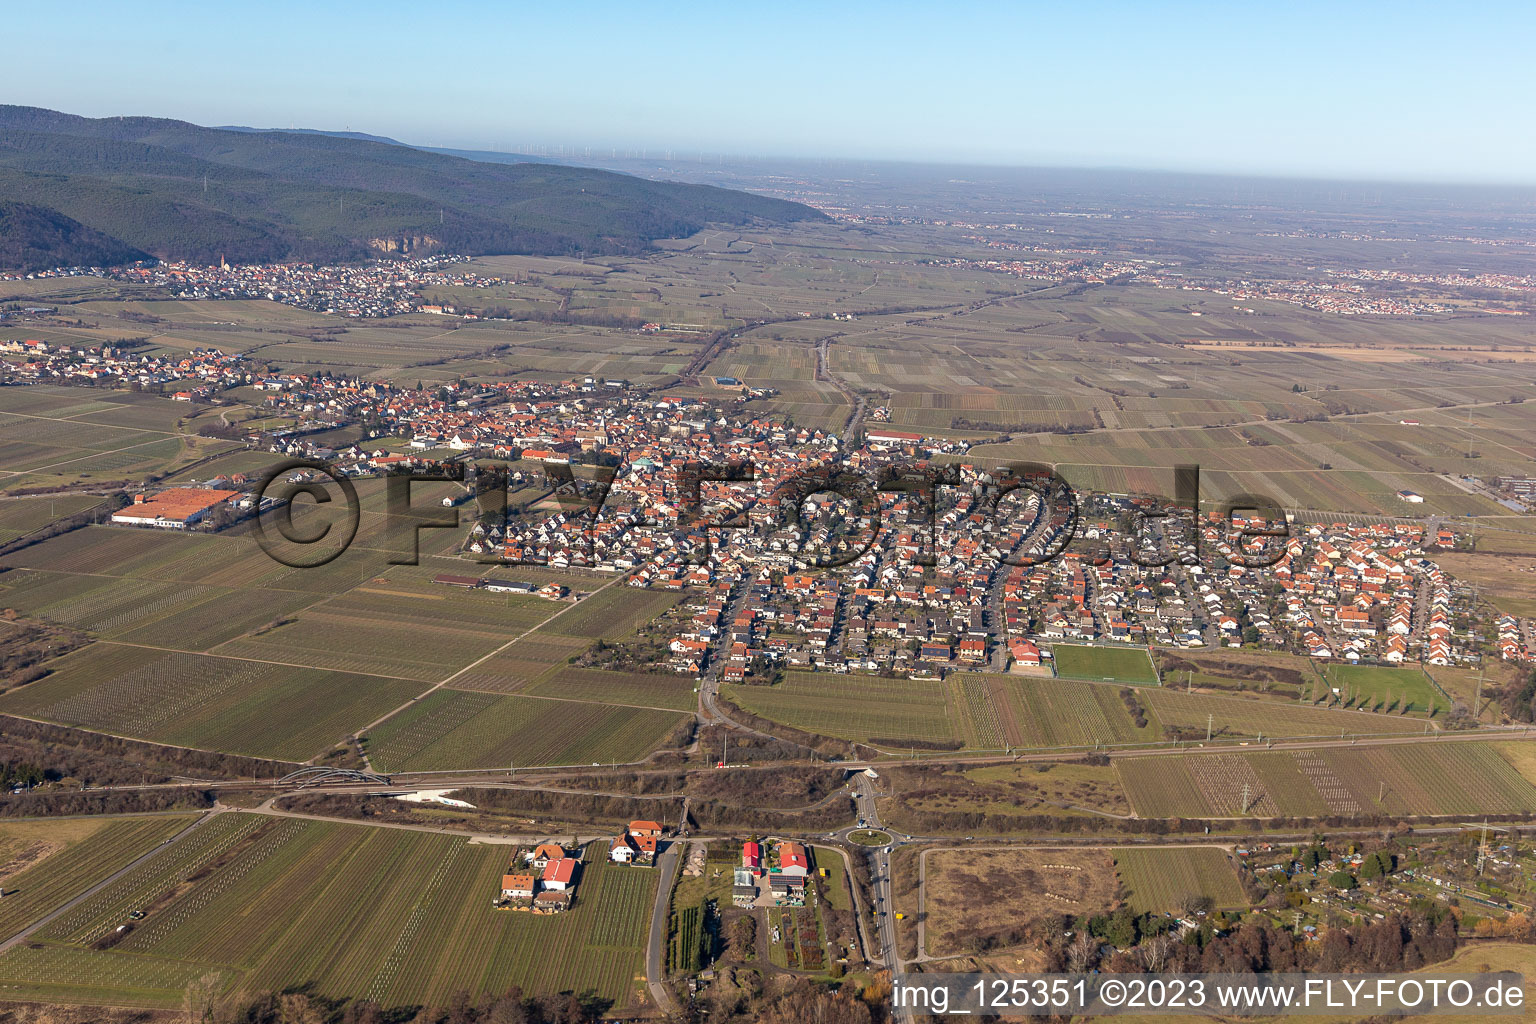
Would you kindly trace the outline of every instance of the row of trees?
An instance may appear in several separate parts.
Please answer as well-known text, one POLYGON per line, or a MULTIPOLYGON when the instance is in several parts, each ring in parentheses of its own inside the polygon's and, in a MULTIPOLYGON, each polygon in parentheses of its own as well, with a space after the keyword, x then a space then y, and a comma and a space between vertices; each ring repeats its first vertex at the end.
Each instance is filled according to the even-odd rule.
POLYGON ((592 1024, 603 1019, 610 1006, 606 1000, 569 994, 531 996, 515 985, 499 996, 472 997, 466 992, 455 993, 443 1006, 386 1008, 367 1000, 332 1000, 302 992, 264 993, 242 1000, 231 1000, 221 996, 225 978, 213 973, 188 986, 184 998, 182 1019, 192 1024, 592 1024))
POLYGON ((168 782, 173 775, 208 779, 274 779, 298 767, 289 763, 132 740, 56 725, 0 715, 0 761, 36 765, 48 781, 67 779, 93 786, 168 782))

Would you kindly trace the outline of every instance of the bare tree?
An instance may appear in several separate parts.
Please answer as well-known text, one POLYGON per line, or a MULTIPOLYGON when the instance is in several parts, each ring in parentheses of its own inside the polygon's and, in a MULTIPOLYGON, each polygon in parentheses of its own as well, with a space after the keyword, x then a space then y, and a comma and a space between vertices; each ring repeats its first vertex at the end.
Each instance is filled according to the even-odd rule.
POLYGON ((1169 961, 1177 942, 1170 934, 1163 933, 1146 939, 1139 947, 1139 953, 1144 969, 1149 973, 1161 973, 1169 961))
POLYGON ((1098 942, 1083 928, 1079 928, 1075 933, 1066 951, 1068 968, 1072 973, 1084 973, 1091 967, 1098 953, 1098 942))
POLYGON ((210 1024, 214 1020, 224 979, 220 972, 211 972, 190 983, 184 993, 182 1010, 185 1020, 191 1024, 210 1024))

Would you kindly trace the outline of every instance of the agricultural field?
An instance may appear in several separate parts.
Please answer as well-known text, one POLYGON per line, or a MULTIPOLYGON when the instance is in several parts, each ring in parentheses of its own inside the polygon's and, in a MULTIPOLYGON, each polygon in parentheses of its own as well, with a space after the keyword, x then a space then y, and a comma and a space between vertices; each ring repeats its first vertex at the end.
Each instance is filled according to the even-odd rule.
POLYGON ((690 717, 679 712, 560 699, 439 689, 383 722, 364 737, 365 748, 374 767, 385 772, 437 770, 633 762, 644 757, 690 717))
POLYGON ((192 412, 187 404, 152 395, 96 389, 38 386, 0 389, 0 442, 7 454, 4 470, 0 470, 0 489, 113 482, 173 471, 181 465, 241 447, 234 443, 182 432, 181 419, 192 412))
POLYGON ((62 822, 42 830, 33 822, 0 823, 0 838, 9 860, 0 883, 0 934, 8 937, 47 915, 52 909, 129 864, 191 824, 196 816, 177 814, 62 822))
POLYGON ((444 1001, 453 991, 498 992, 515 983, 531 992, 588 991, 617 1010, 633 1000, 655 881, 651 872, 610 866, 595 847, 588 850, 574 909, 555 918, 497 911, 490 906, 511 847, 470 844, 458 837, 344 824, 269 818, 237 813, 221 815, 42 930, 40 942, 0 955, 0 989, 7 997, 167 1008, 178 1006, 187 983, 211 975, 226 993, 301 988, 324 996, 374 999, 389 1007, 444 1001), (130 906, 147 914, 105 950, 97 940, 124 919, 130 906))
POLYGON ((1056 644, 1051 647, 1057 675, 1063 678, 1151 685, 1159 683, 1159 676, 1146 649, 1064 644, 1056 644))
POLYGON ((149 578, 65 573, 34 569, 18 569, 0 574, 0 588, 8 605, 30 616, 46 619, 105 638, 187 651, 205 651, 291 614, 315 601, 315 596, 286 590, 217 586, 149 578))
POLYGON ((0 711, 140 739, 290 760, 307 760, 421 691, 420 683, 225 657, 165 651, 103 642, 84 647, 52 663, 49 676, 0 696, 0 711))
MULTIPOLYGON (((1012 746, 1040 748, 1142 743, 1160 739, 1161 731, 1155 716, 1148 716, 1146 726, 1138 726, 1122 693, 1123 686, 1039 677, 986 676, 995 690, 1000 690, 1004 698, 1001 708, 1005 717, 1005 730, 1012 746)), ((1140 690, 1135 690, 1132 698, 1141 703, 1140 690)))
POLYGON ((1536 785, 1536 743, 1524 739, 1499 741, 1489 745, 1518 772, 1521 777, 1536 785))
POLYGON ((452 685, 458 689, 503 693, 523 692, 566 666, 568 662, 588 648, 594 642, 587 639, 561 636, 540 630, 518 640, 506 648, 453 678, 452 685))
POLYGON ((1003 948, 1020 945, 1028 927, 1048 915, 1091 916, 1112 911, 1118 905, 1115 866, 1107 850, 1087 848, 1061 849, 937 849, 924 852, 925 953, 931 956, 956 956, 978 953, 1001 941, 1003 948))
MULTIPOLYGON (((647 621, 679 597, 617 588, 588 604, 564 605, 529 596, 462 590, 431 583, 435 573, 464 570, 460 561, 431 555, 426 532, 417 565, 388 565, 391 532, 380 486, 358 488, 365 506, 357 545, 329 565, 293 570, 272 560, 237 529, 218 537, 94 526, 17 551, 0 574, 0 599, 19 611, 87 631, 99 641, 50 665, 50 675, 4 697, 0 710, 147 740, 304 761, 548 619, 556 627, 569 615, 570 634, 538 630, 453 680, 456 686, 489 693, 434 697, 428 708, 446 702, 452 725, 489 711, 442 748, 423 741, 402 758, 397 737, 383 744, 386 762, 443 764, 562 763, 643 757, 676 726, 695 701, 691 682, 668 676, 578 672, 551 679, 600 634, 617 637, 621 622, 647 621), (499 703, 495 697, 537 687, 540 699, 525 697, 499 703)), ((554 576, 576 588, 591 585, 587 576, 518 568, 515 578, 554 576)))
POLYGON ((1349 791, 1355 803, 1369 807, 1373 804, 1390 814, 1435 814, 1530 813, 1536 810, 1536 789, 1490 746, 1481 743, 1425 744, 1371 748, 1331 748, 1317 752, 1332 774, 1349 791))
POLYGON ((4 880, 37 864, 48 857, 89 836, 102 826, 106 819, 98 818, 83 818, 68 821, 26 820, 12 819, 0 823, 0 889, 4 888, 4 880))
POLYGON ((1023 820, 1036 815, 1067 818, 1098 814, 1129 815, 1134 811, 1114 767, 1054 762, 989 765, 967 768, 955 765, 891 766, 880 771, 889 795, 878 798, 881 822, 910 834, 942 834, 1007 831, 1009 819, 1023 820))
POLYGON ((1211 653, 1180 650, 1158 649, 1155 653, 1158 668, 1166 686, 1175 689, 1192 688, 1233 692, 1259 692, 1276 697, 1321 698, 1322 681, 1311 659, 1288 654, 1229 649, 1211 653))
POLYGON ((492 652, 553 613, 548 602, 535 598, 429 586, 391 576, 378 578, 307 608, 257 636, 240 637, 214 649, 220 654, 434 682, 492 652))
MULTIPOLYGON (((1436 562, 1454 577, 1476 585, 1486 598, 1503 613, 1520 616, 1536 616, 1536 558, 1481 552, 1477 553, 1445 552, 1436 555, 1436 562)), ((1489 541, 1484 545, 1491 548, 1496 542, 1489 541)))
POLYGON ((303 573, 277 564, 246 536, 236 532, 226 535, 185 534, 108 526, 91 526, 35 544, 5 556, 4 565, 70 575, 96 575, 116 579, 144 579, 226 587, 272 587, 280 589, 303 589, 286 585, 290 579, 298 579, 303 573))
POLYGON ((530 695, 638 707, 692 711, 697 704, 696 683, 691 677, 670 673, 623 672, 564 668, 523 691, 530 695))
POLYGON ((1154 756, 1116 759, 1115 768, 1137 814, 1144 817, 1317 817, 1371 814, 1427 815, 1527 813, 1536 807, 1536 788, 1509 761, 1525 755, 1525 744, 1426 742, 1378 747, 1154 756), (1242 807, 1246 787, 1248 807, 1242 807))
POLYGON ((889 679, 871 676, 787 672, 783 681, 771 686, 725 685, 722 694, 749 711, 812 733, 868 742, 888 740, 899 746, 901 741, 959 742, 957 711, 949 686, 931 681, 889 679))
POLYGON ((1217 847, 1193 847, 1189 848, 1120 848, 1112 851, 1115 869, 1130 905, 1139 912, 1177 913, 1188 898, 1194 896, 1208 897, 1216 909, 1240 908, 1246 906, 1247 902, 1227 852, 1217 847))
POLYGON ((17 498, 0 501, 0 544, 4 544, 49 525, 57 520, 96 507, 103 500, 96 495, 66 493, 60 495, 17 498))
POLYGON ((585 599, 550 623, 546 631, 564 636, 613 640, 627 637, 679 602, 683 594, 629 587, 621 582, 585 599))
POLYGON ((1288 751, 1151 757, 1118 760, 1115 765, 1131 802, 1140 817, 1265 817, 1280 816, 1319 817, 1334 813, 1325 799, 1319 794, 1288 751))
POLYGON ((1160 738, 1157 723, 1149 718, 1146 726, 1137 726, 1117 686, 1053 679, 959 672, 942 681, 892 679, 863 675, 789 672, 783 681, 771 686, 728 685, 722 690, 730 699, 751 712, 814 733, 870 743, 897 751, 910 740, 918 747, 941 743, 979 750, 1042 748, 1148 742, 1160 738))
POLYGON ((706 962, 704 952, 707 935, 704 925, 705 908, 701 903, 674 909, 673 933, 669 944, 667 966, 670 971, 680 971, 691 973, 702 969, 706 962))
POLYGON ((1261 698, 1189 693, 1169 687, 1138 691, 1138 696, 1162 725, 1168 735, 1203 740, 1209 727, 1212 737, 1320 737, 1329 737, 1424 733, 1427 725, 1422 717, 1329 708, 1261 698))

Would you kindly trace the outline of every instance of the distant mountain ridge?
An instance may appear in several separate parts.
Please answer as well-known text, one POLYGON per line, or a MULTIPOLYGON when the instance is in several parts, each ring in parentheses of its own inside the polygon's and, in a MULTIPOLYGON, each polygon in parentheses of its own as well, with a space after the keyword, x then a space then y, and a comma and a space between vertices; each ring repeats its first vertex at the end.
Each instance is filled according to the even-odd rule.
POLYGON ((654 239, 689 234, 709 223, 787 222, 825 219, 821 213, 799 204, 715 187, 659 182, 607 171, 553 164, 482 162, 346 133, 218 129, 151 117, 85 118, 34 107, 0 106, 0 200, 54 213, 96 234, 87 237, 72 229, 38 233, 26 247, 34 262, 56 246, 60 265, 70 264, 68 238, 89 238, 103 255, 114 248, 194 261, 351 260, 391 252, 606 254, 645 250, 654 239))
POLYGON ((408 143, 389 137, 350 131, 338 131, 306 128, 264 129, 245 126, 219 126, 217 130, 253 133, 271 131, 323 135, 340 138, 352 138, 485 162, 500 163, 525 163, 558 164, 557 160, 541 156, 519 153, 427 146, 408 143))

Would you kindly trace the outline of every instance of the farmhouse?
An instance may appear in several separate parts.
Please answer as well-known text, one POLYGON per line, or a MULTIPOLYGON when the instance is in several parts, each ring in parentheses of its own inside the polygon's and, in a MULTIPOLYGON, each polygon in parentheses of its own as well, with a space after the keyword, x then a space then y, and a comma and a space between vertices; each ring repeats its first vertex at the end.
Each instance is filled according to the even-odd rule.
POLYGON ((788 876, 780 874, 775 874, 770 877, 769 887, 776 905, 803 905, 807 878, 801 876, 788 876))
POLYGON ((654 863, 658 847, 658 839, 653 835, 635 835, 631 833, 626 833, 613 838, 610 848, 610 859, 617 863, 636 863, 649 865, 654 863))
POLYGON ((151 496, 136 493, 132 504, 111 516, 111 521, 118 524, 152 526, 170 529, 184 529, 199 522, 215 507, 241 497, 241 491, 202 488, 173 488, 151 496))
POLYGON ((533 899, 536 887, 534 875, 526 873, 509 873, 502 876, 502 899, 533 899))
POLYGON ((565 851, 561 846, 551 843, 543 843, 536 846, 534 850, 527 856, 528 863, 537 870, 543 870, 552 861, 565 858, 565 851))
POLYGON ((549 861, 545 864, 541 878, 543 889, 561 892, 574 889, 576 871, 578 862, 573 858, 560 857, 549 861))
POLYGON ((802 844, 791 842, 785 842, 780 844, 778 848, 779 860, 779 873, 786 876, 802 878, 808 874, 809 868, 809 862, 806 850, 802 844))
POLYGON ((552 914, 564 911, 571 907, 573 900, 573 892, 547 889, 538 893, 533 899, 532 912, 538 914, 552 914))

